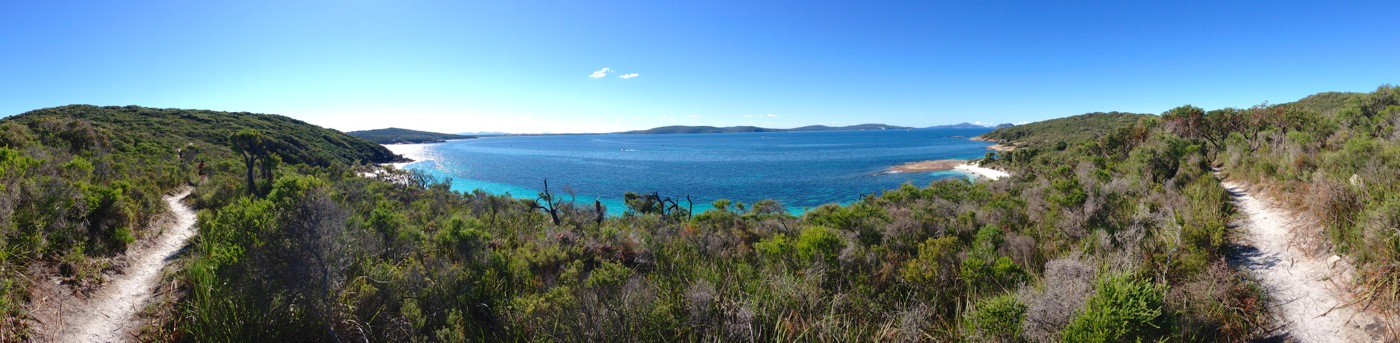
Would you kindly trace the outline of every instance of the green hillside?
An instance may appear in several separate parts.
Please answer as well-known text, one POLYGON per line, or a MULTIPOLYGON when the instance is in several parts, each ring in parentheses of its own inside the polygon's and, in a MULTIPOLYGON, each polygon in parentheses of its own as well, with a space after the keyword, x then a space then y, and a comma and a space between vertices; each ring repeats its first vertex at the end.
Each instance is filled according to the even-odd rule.
POLYGON ((1132 125, 1143 119, 1153 117, 1154 115, 1117 112, 1095 112, 1085 114, 996 129, 978 137, 991 141, 1043 147, 1053 146, 1060 142, 1075 143, 1095 139, 1120 128, 1132 125))
POLYGON ((474 136, 470 136, 421 131, 397 128, 380 129, 355 131, 345 132, 349 135, 365 139, 372 142, 380 144, 434 143, 448 140, 476 138, 474 136))
POLYGON ((1299 106, 1304 110, 1329 116, 1333 116, 1350 102, 1366 95, 1365 93, 1347 92, 1324 92, 1312 95, 1291 103, 1287 103, 1282 105, 1294 105, 1299 106))
POLYGON ((334 163, 386 163, 394 160, 395 155, 380 145, 330 129, 323 128, 280 115, 198 110, 149 108, 136 106, 112 106, 71 105, 31 111, 3 119, 32 127, 40 125, 49 120, 80 120, 90 123, 92 127, 105 133, 114 149, 124 150, 161 145, 167 148, 193 144, 209 152, 221 154, 231 151, 226 148, 229 135, 242 129, 256 129, 268 136, 284 162, 324 166, 334 163))

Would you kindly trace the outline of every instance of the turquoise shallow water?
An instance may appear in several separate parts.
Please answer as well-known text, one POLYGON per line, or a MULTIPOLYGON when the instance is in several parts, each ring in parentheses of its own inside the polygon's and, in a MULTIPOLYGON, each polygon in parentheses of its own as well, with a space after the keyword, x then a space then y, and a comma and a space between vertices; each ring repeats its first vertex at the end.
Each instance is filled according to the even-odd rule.
POLYGON ((695 201, 696 213, 709 208, 712 201, 723 198, 750 203, 764 199, 776 199, 795 213, 827 203, 850 203, 865 194, 878 193, 908 182, 921 186, 944 178, 969 177, 962 172, 888 173, 887 168, 907 162, 937 159, 966 159, 982 157, 989 143, 966 139, 990 130, 928 130, 650 135, 578 135, 490 137, 426 145, 421 152, 422 160, 405 166, 453 178, 453 189, 461 191, 480 189, 493 193, 534 198, 548 178, 551 190, 564 196, 566 187, 572 189, 578 202, 590 204, 599 198, 613 216, 626 210, 622 200, 624 192, 649 193, 655 191, 664 197, 683 198, 689 194, 695 201))

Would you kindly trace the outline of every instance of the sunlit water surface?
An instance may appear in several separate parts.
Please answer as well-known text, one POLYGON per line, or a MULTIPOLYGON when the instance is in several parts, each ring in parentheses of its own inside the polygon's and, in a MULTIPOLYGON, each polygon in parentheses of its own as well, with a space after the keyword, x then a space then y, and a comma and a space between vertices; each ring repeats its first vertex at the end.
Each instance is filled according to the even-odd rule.
POLYGON ((389 146, 392 150, 418 160, 402 167, 423 170, 440 177, 451 177, 453 190, 469 192, 478 189, 497 194, 510 194, 517 197, 535 197, 548 178, 551 192, 567 197, 566 187, 578 203, 591 205, 598 198, 613 216, 626 210, 622 199, 625 192, 647 193, 656 192, 663 197, 682 199, 690 195, 697 213, 710 208, 710 203, 719 198, 750 203, 767 198, 777 200, 795 214, 826 203, 850 203, 865 194, 877 193, 909 183, 921 186, 945 178, 970 177, 960 172, 889 173, 889 167, 912 161, 943 159, 970 159, 984 156, 990 143, 968 140, 988 129, 930 129, 914 130, 648 135, 623 135, 619 134, 487 137, 433 144, 389 146))

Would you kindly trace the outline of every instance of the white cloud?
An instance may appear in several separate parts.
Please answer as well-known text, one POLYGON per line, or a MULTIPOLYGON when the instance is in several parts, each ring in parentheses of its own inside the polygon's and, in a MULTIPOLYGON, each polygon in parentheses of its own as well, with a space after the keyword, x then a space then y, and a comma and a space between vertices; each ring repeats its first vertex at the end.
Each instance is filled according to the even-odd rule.
POLYGON ((639 74, 635 73, 632 73, 628 74, 620 75, 619 77, 623 79, 628 79, 633 78, 639 76, 639 74))
POLYGON ((605 77, 608 73, 614 71, 611 69, 606 67, 592 73, 589 77, 592 78, 601 78, 605 77))
POLYGON ((690 119, 694 119, 701 118, 701 116, 699 115, 690 115, 689 117, 690 119))
POLYGON ((776 114, 770 114, 772 113, 766 115, 766 116, 771 118, 772 117, 777 117, 780 115, 776 114))

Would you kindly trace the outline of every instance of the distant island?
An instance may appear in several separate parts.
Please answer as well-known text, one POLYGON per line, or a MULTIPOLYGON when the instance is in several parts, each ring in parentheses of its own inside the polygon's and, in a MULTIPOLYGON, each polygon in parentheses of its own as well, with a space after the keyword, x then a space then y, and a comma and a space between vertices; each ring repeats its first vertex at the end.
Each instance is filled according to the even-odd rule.
POLYGON ((346 134, 364 139, 379 144, 404 144, 427 143, 443 142, 447 140, 477 138, 473 136, 453 134, 439 133, 396 128, 354 131, 346 132, 346 134))
POLYGON ((941 125, 928 127, 925 129, 997 129, 1016 126, 1010 123, 1005 123, 993 126, 987 125, 982 125, 963 122, 963 123, 948 125, 941 125))
POLYGON ((710 126, 667 126, 654 128, 646 130, 640 130, 621 132, 623 134, 678 134, 701 133, 730 133, 753 132, 795 132, 818 131, 852 131, 875 130, 906 130, 915 128, 882 124, 862 124, 836 127, 821 125, 814 125, 788 129, 767 128, 751 126, 718 127, 710 126))

